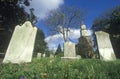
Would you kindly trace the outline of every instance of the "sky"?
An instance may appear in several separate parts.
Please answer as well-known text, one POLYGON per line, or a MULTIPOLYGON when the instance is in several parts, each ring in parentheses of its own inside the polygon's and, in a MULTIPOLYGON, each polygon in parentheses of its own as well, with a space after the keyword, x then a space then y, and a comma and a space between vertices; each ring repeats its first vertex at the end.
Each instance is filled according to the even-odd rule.
MULTIPOLYGON (((120 0, 32 0, 31 3, 30 7, 26 8, 27 13, 29 8, 34 8, 35 10, 34 9, 34 13, 38 18, 38 23, 35 25, 39 28, 42 29, 46 37, 45 40, 48 44, 49 49, 54 50, 55 50, 60 42, 61 46, 63 43, 62 35, 60 34, 50 35, 48 31, 49 31, 47 27, 42 24, 41 21, 42 20, 47 17, 49 16, 50 12, 50 11, 59 9, 59 7, 65 5, 78 7, 82 10, 85 11, 85 20, 84 22, 87 27, 88 28, 90 34, 91 34, 91 30, 89 30, 90 29, 92 25, 94 20, 107 10, 108 10, 117 6, 118 5, 120 5, 120 0)), ((80 36, 80 29, 70 29, 70 33, 69 37, 75 40, 77 40, 80 36)))

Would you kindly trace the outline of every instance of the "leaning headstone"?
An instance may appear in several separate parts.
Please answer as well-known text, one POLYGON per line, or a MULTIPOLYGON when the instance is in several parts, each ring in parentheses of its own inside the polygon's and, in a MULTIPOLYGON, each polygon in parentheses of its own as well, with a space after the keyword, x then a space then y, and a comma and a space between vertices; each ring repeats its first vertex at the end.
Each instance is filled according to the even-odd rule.
POLYGON ((109 60, 115 60, 116 58, 115 53, 114 55, 114 51, 110 40, 109 35, 108 33, 101 31, 97 31, 99 32, 95 32, 97 40, 98 48, 101 61, 102 60, 108 61, 109 60))
POLYGON ((26 22, 21 26, 17 25, 19 26, 16 26, 13 34, 9 44, 8 48, 6 52, 5 59, 4 57, 3 63, 18 63, 31 62, 33 53, 34 46, 35 40, 37 29, 37 28, 32 26, 32 24, 28 21, 26 22))

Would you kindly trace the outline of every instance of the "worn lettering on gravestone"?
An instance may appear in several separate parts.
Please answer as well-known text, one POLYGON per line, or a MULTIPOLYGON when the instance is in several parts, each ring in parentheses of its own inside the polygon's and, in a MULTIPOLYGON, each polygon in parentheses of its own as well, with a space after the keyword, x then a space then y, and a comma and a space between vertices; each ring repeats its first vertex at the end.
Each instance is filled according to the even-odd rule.
POLYGON ((64 57, 76 57, 75 44, 71 42, 65 42, 64 45, 64 57))
POLYGON ((26 22, 21 26, 17 25, 19 26, 16 26, 16 27, 13 34, 7 50, 5 57, 3 61, 3 63, 18 63, 31 62, 33 53, 34 46, 35 40, 37 29, 37 28, 32 26, 32 24, 28 21, 26 22))
POLYGON ((99 32, 95 32, 97 40, 98 48, 100 56, 100 59, 107 61, 108 60, 115 60, 116 58, 116 56, 115 56, 113 48, 110 40, 109 35, 108 33, 101 31, 97 31, 99 32))

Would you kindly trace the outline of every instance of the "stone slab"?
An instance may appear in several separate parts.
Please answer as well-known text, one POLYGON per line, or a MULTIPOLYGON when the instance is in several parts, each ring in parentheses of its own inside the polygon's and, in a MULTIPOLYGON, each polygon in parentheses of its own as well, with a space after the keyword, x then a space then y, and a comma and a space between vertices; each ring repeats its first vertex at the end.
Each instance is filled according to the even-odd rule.
POLYGON ((42 57, 42 53, 37 53, 37 57, 38 59, 42 57))
POLYGON ((96 37, 98 46, 99 53, 100 55, 100 59, 103 60, 107 61, 110 60, 115 60, 116 58, 116 56, 115 56, 113 48, 111 43, 110 38, 108 33, 101 31, 97 31, 99 32, 95 32, 96 37))
POLYGON ((81 59, 81 57, 60 57, 63 59, 81 59))
POLYGON ((64 45, 64 57, 76 57, 75 44, 71 42, 65 42, 64 45))
POLYGON ((32 24, 28 21, 26 22, 21 26, 17 25, 19 26, 16 26, 13 34, 9 44, 8 48, 6 52, 5 59, 4 57, 3 63, 18 63, 31 62, 33 53, 34 46, 35 40, 37 29, 37 28, 32 26, 32 24))

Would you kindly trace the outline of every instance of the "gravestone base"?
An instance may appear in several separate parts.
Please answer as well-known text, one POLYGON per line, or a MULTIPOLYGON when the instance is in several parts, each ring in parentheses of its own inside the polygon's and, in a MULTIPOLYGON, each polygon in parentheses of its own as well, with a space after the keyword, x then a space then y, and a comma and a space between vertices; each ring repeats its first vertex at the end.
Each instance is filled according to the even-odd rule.
POLYGON ((61 59, 81 59, 81 57, 61 57, 61 59))

